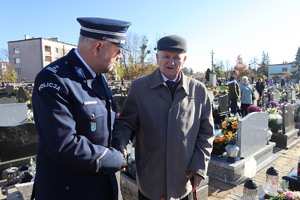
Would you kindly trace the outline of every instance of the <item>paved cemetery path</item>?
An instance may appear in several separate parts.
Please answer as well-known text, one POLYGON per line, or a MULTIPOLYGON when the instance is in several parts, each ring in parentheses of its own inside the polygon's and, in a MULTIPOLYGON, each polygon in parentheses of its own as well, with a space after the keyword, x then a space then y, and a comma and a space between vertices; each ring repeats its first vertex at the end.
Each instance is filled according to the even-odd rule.
MULTIPOLYGON (((293 168, 297 166, 298 160, 299 155, 300 157, 300 142, 289 149, 285 149, 274 147, 274 154, 278 154, 278 158, 268 165, 261 170, 252 178, 258 186, 262 186, 264 184, 266 176, 266 171, 269 167, 273 166, 279 173, 279 181, 282 181, 282 177, 288 174, 293 168)), ((235 186, 218 181, 212 180, 210 178, 209 185, 209 195, 208 200, 219 200, 223 199, 230 200, 235 200, 240 199, 243 193, 243 183, 237 186, 235 186)))

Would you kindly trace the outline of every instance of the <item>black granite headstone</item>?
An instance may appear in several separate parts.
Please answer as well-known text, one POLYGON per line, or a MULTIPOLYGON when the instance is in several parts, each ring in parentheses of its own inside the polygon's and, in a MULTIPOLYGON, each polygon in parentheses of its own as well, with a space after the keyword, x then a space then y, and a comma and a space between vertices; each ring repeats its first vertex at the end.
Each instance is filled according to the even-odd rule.
POLYGON ((26 123, 18 126, 4 127, 0 127, 0 161, 2 162, 21 158, 29 156, 32 156, 36 154, 36 150, 38 138, 37 131, 34 123, 26 123))
POLYGON ((20 87, 18 90, 16 97, 19 103, 23 103, 29 100, 29 99, 23 87, 20 87))

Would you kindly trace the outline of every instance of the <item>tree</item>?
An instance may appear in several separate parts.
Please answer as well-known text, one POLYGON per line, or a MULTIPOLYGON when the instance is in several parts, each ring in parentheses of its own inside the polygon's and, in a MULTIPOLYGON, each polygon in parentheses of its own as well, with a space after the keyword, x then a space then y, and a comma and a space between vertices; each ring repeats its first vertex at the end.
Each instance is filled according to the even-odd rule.
POLYGON ((218 78, 225 78, 225 75, 224 70, 225 72, 224 67, 225 69, 223 62, 224 61, 218 61, 215 66, 214 68, 218 78))
POLYGON ((0 52, 0 62, 8 62, 9 58, 9 54, 7 49, 1 49, 0 52))
POLYGON ((127 42, 128 50, 126 51, 122 50, 123 58, 122 62, 120 63, 120 67, 123 68, 122 73, 123 71, 122 75, 118 74, 119 75, 121 79, 131 80, 147 74, 155 70, 156 66, 152 61, 146 60, 147 55, 151 54, 151 52, 148 47, 148 39, 144 36, 140 36, 136 34, 129 32, 127 35, 127 42))
POLYGON ((209 77, 210 72, 211 72, 210 68, 207 68, 206 75, 205 73, 205 78, 208 82, 210 80, 209 77))
POLYGON ((193 69, 191 68, 184 67, 183 66, 182 71, 185 75, 189 76, 193 75, 193 69))
POLYGON ((295 60, 293 66, 294 71, 293 72, 293 77, 297 78, 296 82, 297 81, 298 83, 300 76, 299 78, 300 74, 300 47, 298 47, 298 49, 295 60))
POLYGON ((262 60, 257 71, 260 75, 265 75, 267 78, 268 74, 268 66, 270 62, 269 56, 268 53, 263 52, 262 56, 262 60))
POLYGON ((286 78, 290 78, 292 75, 292 73, 288 71, 281 77, 286 78))
POLYGON ((14 82, 18 80, 18 76, 17 73, 13 67, 9 64, 8 64, 6 72, 4 72, 3 77, 2 76, 3 81, 12 82, 14 82))

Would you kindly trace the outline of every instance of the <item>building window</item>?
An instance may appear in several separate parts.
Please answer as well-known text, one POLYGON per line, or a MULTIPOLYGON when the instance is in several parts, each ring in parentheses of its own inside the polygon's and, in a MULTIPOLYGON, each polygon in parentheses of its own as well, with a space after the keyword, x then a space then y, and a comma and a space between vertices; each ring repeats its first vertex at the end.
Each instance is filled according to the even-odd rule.
POLYGON ((21 74, 21 68, 15 68, 16 73, 19 75, 21 74))
POLYGON ((50 62, 52 62, 51 56, 45 56, 45 61, 50 62))
POLYGON ((287 72, 288 71, 287 68, 282 68, 282 72, 287 72))
POLYGON ((57 47, 56 49, 56 53, 59 53, 59 49, 57 47))
POLYGON ((19 47, 17 47, 13 49, 15 55, 16 54, 20 53, 19 47))
POLYGON ((19 64, 20 62, 20 58, 14 58, 14 64, 19 64))
POLYGON ((52 54, 51 53, 51 46, 45 46, 45 52, 52 54))

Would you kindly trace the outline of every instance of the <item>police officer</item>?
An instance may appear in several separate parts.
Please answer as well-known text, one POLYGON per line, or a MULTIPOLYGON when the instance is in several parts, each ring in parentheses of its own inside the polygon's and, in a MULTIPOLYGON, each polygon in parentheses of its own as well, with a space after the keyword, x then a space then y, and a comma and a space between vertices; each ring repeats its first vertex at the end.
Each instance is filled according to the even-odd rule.
POLYGON ((118 190, 115 174, 122 166, 122 156, 120 152, 111 147, 112 127, 115 117, 115 106, 104 76, 101 74, 112 71, 117 60, 121 58, 120 48, 126 48, 125 39, 130 22, 99 18, 78 18, 77 21, 81 24, 80 36, 77 49, 73 49, 65 56, 47 66, 37 75, 32 99, 35 122, 39 135, 35 183, 35 199, 60 199, 64 200, 71 199, 106 199, 118 199, 118 190))

